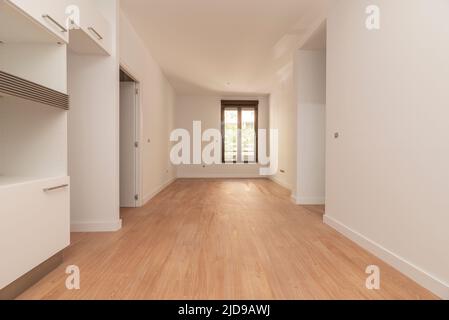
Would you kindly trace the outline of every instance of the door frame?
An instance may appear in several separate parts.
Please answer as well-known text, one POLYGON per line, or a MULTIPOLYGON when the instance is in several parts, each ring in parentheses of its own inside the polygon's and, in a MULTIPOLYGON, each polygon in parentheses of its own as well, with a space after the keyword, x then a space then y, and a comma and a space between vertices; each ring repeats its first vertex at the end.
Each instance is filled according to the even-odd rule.
MULTIPOLYGON (((138 146, 136 149, 135 166, 135 186, 138 197, 138 199, 135 203, 137 208, 142 206, 144 201, 143 196, 143 183, 142 174, 143 170, 142 165, 142 143, 143 139, 142 130, 143 127, 142 122, 142 109, 141 107, 142 103, 141 99, 142 95, 141 90, 141 83, 138 77, 136 77, 134 72, 124 63, 120 63, 119 70, 123 71, 128 76, 134 80, 136 89, 137 90, 136 94, 135 117, 135 135, 138 146)), ((120 85, 120 79, 119 82, 120 85)))

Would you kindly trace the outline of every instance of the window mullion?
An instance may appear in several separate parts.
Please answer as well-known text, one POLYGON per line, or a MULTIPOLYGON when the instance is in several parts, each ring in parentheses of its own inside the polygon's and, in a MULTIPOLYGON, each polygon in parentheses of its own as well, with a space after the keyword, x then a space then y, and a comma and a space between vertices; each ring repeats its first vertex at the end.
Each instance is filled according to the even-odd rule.
POLYGON ((242 154, 243 150, 242 145, 242 131, 241 133, 242 127, 242 109, 240 106, 238 109, 238 124, 237 145, 238 150, 237 151, 238 156, 237 157, 237 161, 238 163, 242 163, 243 162, 243 158, 242 154))

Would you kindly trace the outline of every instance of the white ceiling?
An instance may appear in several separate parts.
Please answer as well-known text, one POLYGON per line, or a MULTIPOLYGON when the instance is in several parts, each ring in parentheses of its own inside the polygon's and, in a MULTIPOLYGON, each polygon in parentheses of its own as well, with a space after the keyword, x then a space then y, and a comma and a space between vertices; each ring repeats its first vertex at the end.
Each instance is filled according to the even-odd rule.
POLYGON ((122 10, 146 44, 178 94, 206 94, 210 93, 231 94, 260 94, 269 93, 268 84, 273 75, 281 73, 284 67, 290 62, 289 57, 294 49, 298 48, 321 24, 331 0, 121 0, 122 10))

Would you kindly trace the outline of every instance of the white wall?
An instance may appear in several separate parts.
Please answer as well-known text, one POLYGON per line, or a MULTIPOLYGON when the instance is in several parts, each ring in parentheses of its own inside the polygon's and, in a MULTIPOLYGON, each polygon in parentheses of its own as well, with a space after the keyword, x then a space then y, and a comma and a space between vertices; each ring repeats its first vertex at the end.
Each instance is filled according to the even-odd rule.
POLYGON ((325 130, 326 79, 326 54, 325 50, 300 50, 296 53, 295 66, 295 84, 297 95, 297 117, 298 121, 297 132, 297 178, 295 199, 297 204, 306 205, 316 205, 325 203, 325 130))
MULTIPOLYGON (((176 128, 187 129, 193 138, 193 121, 201 121, 203 132, 208 129, 216 129, 221 131, 221 100, 259 100, 259 129, 267 129, 269 126, 269 112, 268 97, 264 96, 252 97, 230 97, 214 96, 178 96, 176 102, 176 108, 175 113, 176 117, 176 128)), ((197 165, 183 165, 177 166, 177 174, 178 178, 253 178, 260 177, 259 170, 260 166, 256 164, 218 164, 209 166, 197 165)))
POLYGON ((173 112, 175 95, 172 88, 153 59, 124 16, 120 15, 117 1, 96 0, 97 7, 109 21, 112 27, 113 51, 110 57, 69 54, 69 91, 71 102, 71 109, 69 113, 69 173, 72 178, 72 231, 114 231, 121 227, 119 197, 119 66, 121 63, 140 83, 141 129, 141 199, 143 204, 149 200, 175 177, 175 172, 169 161, 169 135, 174 123, 173 112))
MULTIPOLYGON (((270 129, 278 129, 279 137, 279 169, 276 175, 272 176, 271 179, 281 185, 288 189, 292 192, 292 198, 297 198, 297 172, 298 116, 297 73, 298 69, 297 62, 297 51, 301 48, 312 50, 316 50, 325 48, 326 30, 325 20, 327 15, 327 9, 322 11, 317 15, 311 15, 311 20, 307 29, 305 29, 303 34, 297 37, 293 37, 293 41, 290 48, 281 55, 276 58, 270 82, 265 90, 270 93, 270 129)), ((317 113, 316 117, 321 117, 317 113)))
POLYGON ((278 173, 271 179, 293 192, 296 185, 296 123, 297 115, 294 85, 294 60, 292 55, 288 60, 284 67, 280 69, 276 75, 270 88, 270 129, 277 129, 279 134, 279 168, 278 173))
POLYGON ((70 52, 68 56, 68 89, 70 97, 71 109, 68 114, 69 142, 69 174, 71 178, 71 219, 72 231, 114 231, 121 228, 121 223, 119 209, 119 68, 118 57, 118 2, 114 0, 95 0, 95 4, 111 25, 112 47, 111 57, 79 55, 70 52))
POLYGON ((169 157, 171 145, 169 138, 174 125, 174 113, 175 95, 174 90, 149 52, 125 16, 121 13, 120 18, 120 64, 140 82, 141 129, 141 162, 143 203, 148 201, 175 178, 176 174, 175 169, 171 163, 169 157))
POLYGON ((381 8, 381 30, 369 32, 365 27, 365 8, 374 1, 360 0, 340 0, 331 12, 328 22, 327 150, 327 198, 326 221, 442 297, 449 299, 449 195, 449 127, 448 123, 449 115, 449 2, 445 0, 378 0, 374 2, 381 8), (333 139, 334 132, 340 132, 340 139, 333 139))

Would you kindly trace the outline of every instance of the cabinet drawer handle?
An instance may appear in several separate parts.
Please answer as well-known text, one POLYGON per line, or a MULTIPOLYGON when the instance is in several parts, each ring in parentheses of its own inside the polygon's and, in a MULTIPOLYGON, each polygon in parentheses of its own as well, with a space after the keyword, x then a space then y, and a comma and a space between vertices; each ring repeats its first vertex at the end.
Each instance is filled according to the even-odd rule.
POLYGON ((67 184, 63 184, 65 185, 55 186, 57 187, 46 188, 42 190, 45 192, 49 192, 54 191, 60 189, 66 188, 70 185, 67 184))
POLYGON ((61 29, 61 32, 67 32, 68 30, 54 19, 49 15, 47 14, 45 14, 41 16, 45 19, 51 20, 49 21, 53 22, 56 25, 61 29))
POLYGON ((101 33, 98 33, 93 27, 89 27, 87 28, 97 36, 98 40, 103 40, 103 37, 99 34, 101 33))

